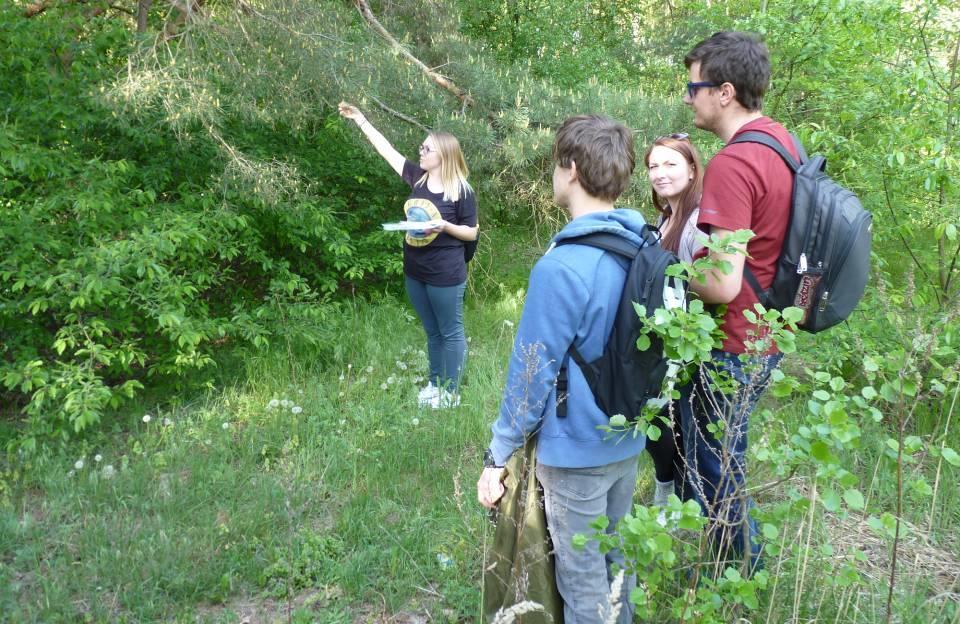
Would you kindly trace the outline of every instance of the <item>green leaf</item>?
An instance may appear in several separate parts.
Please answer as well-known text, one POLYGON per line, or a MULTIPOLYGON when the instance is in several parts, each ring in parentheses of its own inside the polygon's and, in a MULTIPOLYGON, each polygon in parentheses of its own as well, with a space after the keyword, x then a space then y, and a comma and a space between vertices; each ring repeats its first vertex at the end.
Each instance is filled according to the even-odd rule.
POLYGON ((763 536, 767 539, 771 541, 775 539, 779 536, 779 531, 775 525, 768 523, 764 523, 761 528, 763 536))
POLYGON ((839 511, 841 507, 841 498, 833 489, 826 489, 821 495, 820 500, 826 510, 834 513, 839 511))
POLYGON ((652 424, 647 427, 646 432, 646 437, 651 440, 655 442, 659 440, 662 432, 658 426, 654 424, 652 424))
POLYGON ((950 447, 942 447, 941 454, 943 459, 953 466, 960 466, 960 456, 955 450, 950 447))
POLYGON ((849 507, 858 510, 862 510, 865 505, 865 500, 863 495, 858 489, 849 489, 844 492, 844 500, 849 507))

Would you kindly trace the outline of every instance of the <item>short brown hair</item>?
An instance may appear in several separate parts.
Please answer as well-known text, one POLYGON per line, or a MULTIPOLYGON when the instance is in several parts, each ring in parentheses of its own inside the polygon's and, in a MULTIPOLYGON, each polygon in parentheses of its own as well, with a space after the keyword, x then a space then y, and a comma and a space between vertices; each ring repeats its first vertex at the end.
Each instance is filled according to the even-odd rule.
POLYGON ((767 47, 756 34, 731 31, 721 31, 697 44, 684 58, 685 67, 689 68, 695 63, 700 63, 699 72, 701 79, 720 85, 728 81, 734 86, 736 93, 736 100, 749 111, 758 111, 762 108, 763 98, 769 86, 771 70, 767 47))
POLYGON ((576 164, 578 182, 590 196, 613 202, 626 190, 635 167, 635 156, 632 132, 622 124, 602 115, 578 115, 565 120, 556 132, 553 153, 554 162, 565 168, 569 168, 572 162, 576 164))

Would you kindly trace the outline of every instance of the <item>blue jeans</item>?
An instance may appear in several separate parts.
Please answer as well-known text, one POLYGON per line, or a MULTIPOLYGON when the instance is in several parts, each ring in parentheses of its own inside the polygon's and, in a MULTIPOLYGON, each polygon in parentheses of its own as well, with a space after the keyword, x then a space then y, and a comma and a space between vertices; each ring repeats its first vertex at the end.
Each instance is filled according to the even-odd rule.
MULTIPOLYGON (((617 563, 623 569, 624 559, 622 551, 614 550, 605 555, 600 553, 597 542, 591 540, 584 549, 578 550, 572 547, 573 536, 577 534, 592 535, 595 531, 588 525, 599 516, 606 515, 610 520, 607 531, 613 533, 618 522, 630 510, 637 477, 638 456, 599 467, 571 469, 537 465, 537 477, 543 487, 546 519, 554 550, 557 586, 564 603, 564 624, 605 623, 609 608, 608 601, 612 579, 611 564, 617 563)), ((633 607, 628 598, 636 583, 636 575, 625 575, 620 598, 621 610, 617 622, 626 624, 632 621, 633 607)))
POLYGON ((444 287, 433 286, 407 276, 405 280, 408 297, 419 317, 427 336, 430 382, 436 387, 443 387, 454 393, 458 388, 466 354, 466 342, 463 319, 463 301, 466 282, 454 286, 444 287))
POLYGON ((757 523, 748 514, 754 503, 745 491, 746 457, 748 442, 749 417, 768 382, 770 374, 782 360, 782 354, 749 358, 746 363, 741 362, 738 355, 714 350, 712 361, 703 365, 691 383, 681 390, 680 408, 686 467, 686 490, 700 503, 704 515, 710 519, 709 536, 716 550, 723 556, 730 554, 742 557, 749 547, 751 571, 761 565, 757 523), (725 371, 732 379, 732 386, 727 393, 718 388, 710 388, 710 383, 718 379, 717 370, 725 371), (707 429, 720 424, 714 432, 707 429))

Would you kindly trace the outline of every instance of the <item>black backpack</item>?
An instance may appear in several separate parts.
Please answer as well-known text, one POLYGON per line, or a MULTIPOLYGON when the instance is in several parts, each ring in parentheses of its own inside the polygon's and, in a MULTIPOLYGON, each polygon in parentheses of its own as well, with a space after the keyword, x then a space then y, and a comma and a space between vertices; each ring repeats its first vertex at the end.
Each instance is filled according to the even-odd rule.
POLYGON ((832 180, 825 172, 825 158, 819 154, 807 159, 802 146, 794 136, 794 142, 801 159, 799 164, 779 142, 769 135, 758 132, 747 132, 733 139, 732 143, 754 142, 774 149, 794 173, 793 197, 788 227, 771 287, 764 291, 752 272, 746 266, 743 274, 765 308, 780 310, 792 306, 800 308, 805 312, 797 327, 812 333, 824 330, 846 319, 862 298, 868 278, 870 261, 872 218, 855 195, 832 180))
MULTIPOLYGON (((624 264, 629 263, 626 280, 612 328, 600 357, 591 362, 586 362, 574 345, 570 346, 569 353, 583 373, 598 406, 609 416, 620 414, 632 422, 638 417, 647 401, 660 395, 662 382, 667 372, 668 361, 664 354, 662 341, 656 335, 650 335, 651 345, 646 351, 639 351, 636 344, 640 334, 640 324, 634 303, 645 306, 647 317, 652 316, 656 309, 664 306, 664 288, 669 285, 676 288, 682 301, 685 286, 684 282, 665 276, 666 267, 679 262, 675 255, 661 247, 659 243, 660 235, 656 228, 645 226, 642 235, 646 244, 639 248, 625 238, 609 233, 594 233, 562 240, 557 245, 575 244, 593 246, 624 257, 624 264)), ((566 413, 567 370, 563 367, 557 380, 558 402, 557 415, 562 418, 566 413)))

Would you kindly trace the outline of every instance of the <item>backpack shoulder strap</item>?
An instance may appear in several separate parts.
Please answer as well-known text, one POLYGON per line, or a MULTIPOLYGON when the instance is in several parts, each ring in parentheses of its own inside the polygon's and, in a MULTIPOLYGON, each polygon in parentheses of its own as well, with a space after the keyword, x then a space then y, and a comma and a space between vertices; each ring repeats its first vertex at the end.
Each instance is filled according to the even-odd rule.
MULTIPOLYGON (((795 159, 778 140, 768 134, 750 131, 737 136, 730 144, 743 143, 756 143, 764 145, 775 151, 784 161, 794 173, 799 169, 799 164, 795 159)), ((798 152, 801 157, 801 163, 805 160, 805 152, 796 137, 791 135, 798 152)))
POLYGON ((628 240, 615 234, 604 232, 595 232, 561 240, 556 243, 557 246, 573 244, 579 244, 594 247, 620 255, 632 260, 640 248, 628 240))

